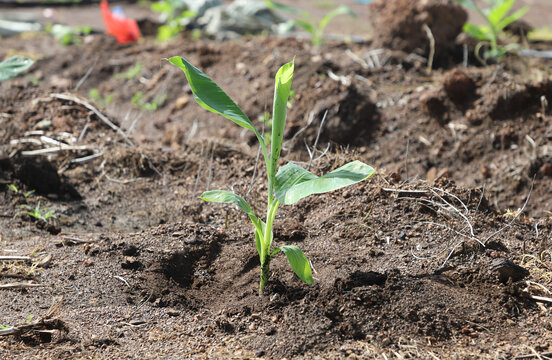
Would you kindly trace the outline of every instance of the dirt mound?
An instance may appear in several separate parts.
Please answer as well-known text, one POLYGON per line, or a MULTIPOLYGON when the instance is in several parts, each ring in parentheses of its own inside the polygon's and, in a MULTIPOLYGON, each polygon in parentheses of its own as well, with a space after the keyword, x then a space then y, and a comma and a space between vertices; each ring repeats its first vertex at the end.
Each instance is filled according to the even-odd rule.
POLYGON ((435 55, 442 60, 455 49, 455 39, 462 32, 462 27, 467 19, 467 13, 459 4, 446 0, 376 0, 370 4, 370 17, 374 30, 374 46, 404 51, 408 53, 421 51, 424 55, 428 53, 430 41, 424 25, 428 27, 435 42, 435 55))
POLYGON ((56 316, 48 319, 65 325, 35 338, 31 345, 13 336, 0 339, 0 351, 14 358, 128 358, 139 348, 144 357, 189 358, 371 358, 375 357, 506 358, 529 353, 551 351, 551 314, 546 303, 538 304, 533 296, 550 297, 550 203, 550 89, 541 60, 518 61, 516 68, 464 68, 428 73, 414 61, 360 44, 328 44, 316 50, 308 41, 259 37, 224 43, 179 38, 164 46, 151 41, 120 47, 101 35, 92 35, 83 46, 57 47, 47 39, 6 40, 6 47, 22 50, 33 44, 43 57, 27 75, 0 84, 0 237, 4 244, 0 255, 29 255, 30 262, 3 261, 0 267, 4 297, 0 298, 4 325, 23 325, 31 314, 44 320, 52 297, 65 297, 56 316), (273 259, 271 280, 262 295, 258 294, 259 262, 248 217, 231 206, 208 204, 197 199, 204 190, 225 189, 243 195, 258 214, 266 204, 265 168, 257 162, 257 148, 246 131, 196 105, 183 74, 159 59, 179 54, 202 66, 242 107, 260 129, 259 116, 270 110, 276 68, 296 56, 295 95, 289 102, 288 146, 281 163, 292 159, 308 163, 313 172, 320 175, 358 158, 378 169, 372 178, 354 187, 302 200, 295 207, 282 206, 274 226, 275 244, 298 244, 313 262, 315 285, 305 285, 296 277, 283 256, 273 259), (46 222, 21 213, 22 205, 37 206, 55 215, 46 222), (316 156, 330 144, 322 157, 311 160, 303 145, 312 146, 318 136, 316 156), (64 184, 71 184, 82 198, 66 198, 64 184), (533 81, 524 80, 523 66, 532 68, 533 81), (44 222, 61 233, 45 232, 44 222))

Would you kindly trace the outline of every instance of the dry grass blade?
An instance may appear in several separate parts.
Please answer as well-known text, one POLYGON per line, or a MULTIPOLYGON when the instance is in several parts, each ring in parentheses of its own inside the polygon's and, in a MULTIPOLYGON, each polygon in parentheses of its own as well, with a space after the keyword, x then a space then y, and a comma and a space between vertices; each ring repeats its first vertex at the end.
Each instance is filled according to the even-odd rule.
POLYGON ((57 93, 53 93, 49 95, 54 98, 69 101, 71 101, 83 106, 94 113, 98 118, 108 126, 115 131, 124 138, 124 139, 129 145, 133 145, 132 141, 129 138, 120 127, 116 125, 112 122, 96 108, 88 102, 78 97, 72 95, 57 93))

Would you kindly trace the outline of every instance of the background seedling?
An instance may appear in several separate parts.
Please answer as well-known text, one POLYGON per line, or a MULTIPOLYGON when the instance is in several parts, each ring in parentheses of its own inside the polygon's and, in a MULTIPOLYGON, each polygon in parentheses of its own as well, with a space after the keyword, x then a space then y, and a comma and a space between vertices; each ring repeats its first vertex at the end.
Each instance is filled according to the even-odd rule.
POLYGON ((310 262, 299 247, 292 245, 282 245, 272 249, 273 235, 273 225, 279 205, 291 205, 310 195, 324 193, 357 183, 370 177, 374 171, 371 167, 359 161, 354 161, 320 177, 295 164, 290 163, 278 168, 287 114, 287 105, 290 93, 294 69, 294 61, 285 64, 278 71, 275 78, 270 154, 264 138, 241 109, 214 81, 183 58, 177 56, 169 59, 169 62, 178 67, 185 73, 195 98, 199 105, 210 111, 221 115, 250 131, 254 132, 259 142, 266 166, 268 182, 268 196, 265 222, 261 219, 244 199, 235 193, 222 190, 206 191, 201 195, 201 199, 211 202, 235 204, 248 215, 254 227, 255 242, 261 265, 261 276, 259 289, 261 293, 269 278, 269 268, 272 258, 280 252, 284 253, 296 275, 310 285, 313 281, 310 262))
POLYGON ((454 0, 467 8, 475 11, 485 20, 486 24, 481 26, 468 22, 464 25, 463 29, 467 34, 476 39, 481 41, 475 49, 475 54, 481 62, 485 65, 488 59, 499 59, 508 52, 519 48, 518 44, 508 44, 504 46, 500 45, 499 41, 499 37, 503 31, 507 26, 523 17, 528 12, 528 7, 524 7, 508 15, 514 5, 515 0, 486 0, 490 7, 483 9, 478 6, 476 2, 472 0, 454 0), (479 53, 483 45, 490 44, 490 48, 484 51, 482 58, 479 53))
POLYGON ((348 15, 352 17, 356 17, 356 14, 348 7, 343 4, 329 12, 319 21, 314 20, 307 11, 301 10, 269 0, 264 0, 268 7, 301 16, 301 19, 291 20, 289 23, 290 27, 296 24, 303 28, 306 31, 311 34, 313 45, 321 45, 323 42, 323 35, 325 28, 334 17, 341 15, 348 15))
POLYGON ((159 107, 163 106, 167 98, 167 95, 159 95, 154 98, 152 102, 148 102, 143 99, 143 94, 141 91, 137 91, 133 96, 131 100, 132 104, 139 108, 143 110, 154 111, 158 109, 159 107))
POLYGON ((161 41, 165 41, 173 37, 185 29, 185 25, 184 27, 181 20, 194 17, 198 14, 194 11, 182 9, 182 2, 177 0, 162 0, 156 2, 151 5, 151 10, 161 14, 161 21, 166 23, 158 28, 157 39, 161 41))
POLYGON ((20 194, 24 196, 26 198, 33 194, 36 191, 32 190, 24 192, 16 187, 14 184, 10 184, 6 186, 16 194, 20 194))
POLYGON ((102 96, 97 88, 92 88, 91 90, 90 88, 88 95, 89 99, 98 105, 104 108, 111 103, 114 97, 112 93, 106 96, 102 96))
POLYGON ((47 208, 43 210, 40 207, 40 200, 34 208, 31 206, 26 204, 22 205, 19 206, 27 210, 23 210, 16 214, 16 216, 22 214, 26 214, 36 219, 41 221, 48 222, 49 218, 55 217, 52 211, 48 210, 47 208))
POLYGON ((4 61, 0 62, 0 81, 4 81, 14 77, 25 71, 33 65, 34 61, 26 57, 14 56, 4 61))
POLYGON ((134 65, 136 66, 131 67, 125 72, 120 73, 116 75, 115 76, 116 79, 126 79, 128 80, 133 79, 138 76, 141 72, 143 68, 143 65, 139 62, 134 65))
POLYGON ((82 37, 90 34, 92 29, 88 26, 77 26, 73 27, 59 24, 48 24, 45 29, 46 32, 50 34, 63 45, 67 46, 72 45, 77 45, 82 43, 82 37))

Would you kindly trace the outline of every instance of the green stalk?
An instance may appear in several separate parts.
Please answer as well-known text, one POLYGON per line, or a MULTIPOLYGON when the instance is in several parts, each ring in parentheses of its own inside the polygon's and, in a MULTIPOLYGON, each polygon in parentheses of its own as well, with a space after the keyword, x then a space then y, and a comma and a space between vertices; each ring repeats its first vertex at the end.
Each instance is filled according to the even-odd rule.
POLYGON ((486 22, 489 26, 492 35, 490 40, 491 44, 491 49, 494 54, 498 51, 498 34, 497 30, 495 26, 489 19, 489 18, 483 11, 475 2, 476 1, 472 1, 472 3, 476 11, 486 22))
POLYGON ((278 200, 275 198, 268 208, 267 214, 267 218, 265 230, 262 241, 261 260, 261 276, 259 289, 259 293, 261 293, 269 278, 270 263, 271 259, 270 253, 272 241, 272 232, 273 224, 279 204, 278 200))

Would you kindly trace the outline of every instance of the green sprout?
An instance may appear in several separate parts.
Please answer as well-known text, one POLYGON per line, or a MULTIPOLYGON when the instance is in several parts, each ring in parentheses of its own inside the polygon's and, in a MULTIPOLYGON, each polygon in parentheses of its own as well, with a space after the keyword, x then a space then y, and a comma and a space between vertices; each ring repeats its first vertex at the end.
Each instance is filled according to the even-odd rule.
POLYGON ((105 97, 101 95, 98 89, 97 88, 93 88, 89 90, 88 97, 89 99, 98 105, 105 108, 108 105, 112 102, 114 97, 113 94, 110 94, 105 97))
POLYGON ((82 37, 90 34, 93 29, 89 26, 74 26, 74 27, 58 24, 48 24, 44 30, 49 34, 50 34, 64 46, 74 45, 78 45, 82 43, 82 37))
POLYGON ((310 195, 324 193, 363 181, 373 174, 373 168, 359 161, 353 161, 320 177, 291 162, 278 168, 287 114, 287 102, 289 98, 294 70, 294 60, 281 67, 276 74, 274 96, 270 150, 270 155, 264 138, 237 104, 210 78, 183 58, 176 56, 167 60, 185 73, 197 103, 208 110, 221 115, 242 127, 253 132, 259 142, 267 170, 268 186, 268 198, 265 222, 260 218, 243 198, 232 192, 222 190, 206 191, 199 197, 207 202, 228 203, 236 205, 247 214, 253 224, 256 248, 260 258, 261 270, 259 293, 261 293, 269 278, 269 268, 272 258, 280 252, 284 253, 294 272, 300 279, 309 284, 313 282, 310 262, 299 247, 292 245, 282 245, 272 248, 273 236, 273 225, 279 205, 291 205, 310 195))
POLYGON ((40 200, 34 208, 31 206, 26 204, 18 206, 27 210, 23 210, 16 214, 16 216, 22 214, 26 214, 37 220, 48 222, 49 219, 55 216, 52 211, 48 210, 49 209, 42 210, 40 207, 40 200))
POLYGON ((265 0, 266 5, 271 8, 298 15, 302 17, 301 19, 291 20, 289 23, 290 27, 296 24, 303 28, 306 31, 311 34, 313 45, 317 46, 323 44, 323 35, 325 28, 333 18, 342 15, 348 15, 352 17, 356 17, 356 14, 348 7, 343 4, 329 12, 319 21, 314 20, 307 11, 301 10, 269 0, 265 0))
POLYGON ((486 25, 478 25, 468 22, 464 24, 463 31, 475 39, 481 41, 476 47, 475 51, 475 55, 484 66, 488 59, 499 59, 508 52, 519 48, 518 44, 508 44, 504 46, 500 45, 499 41, 499 37, 503 31, 507 26, 523 17, 528 12, 528 7, 526 6, 508 15, 516 0, 486 0, 489 4, 489 8, 483 9, 477 5, 475 1, 471 0, 454 0, 467 8, 475 11, 485 20, 486 25), (479 53, 482 47, 487 44, 491 45, 489 49, 485 50, 482 57, 479 53))
POLYGON ((139 108, 143 110, 152 111, 156 111, 159 107, 163 106, 167 99, 167 95, 161 95, 157 96, 150 102, 145 101, 143 98, 143 94, 141 91, 137 91, 133 96, 131 100, 132 104, 139 108))
POLYGON ((161 41, 165 41, 175 36, 186 28, 182 24, 182 19, 192 18, 197 16, 197 12, 190 10, 181 11, 182 2, 178 0, 161 0, 151 4, 151 10, 161 14, 162 20, 165 24, 158 28, 157 39, 161 41))
POLYGON ((16 194, 20 194, 27 198, 35 192, 36 191, 32 190, 24 192, 16 187, 14 184, 10 184, 6 186, 16 194))
POLYGON ((134 66, 130 68, 125 72, 120 73, 116 75, 115 74, 115 79, 126 79, 128 80, 133 79, 140 74, 143 68, 143 65, 139 62, 134 66))
POLYGON ((4 81, 12 78, 16 76, 25 71, 33 65, 34 61, 28 58, 18 56, 14 56, 4 61, 0 62, 0 81, 4 81))

